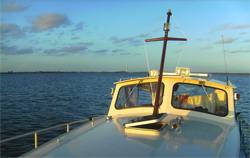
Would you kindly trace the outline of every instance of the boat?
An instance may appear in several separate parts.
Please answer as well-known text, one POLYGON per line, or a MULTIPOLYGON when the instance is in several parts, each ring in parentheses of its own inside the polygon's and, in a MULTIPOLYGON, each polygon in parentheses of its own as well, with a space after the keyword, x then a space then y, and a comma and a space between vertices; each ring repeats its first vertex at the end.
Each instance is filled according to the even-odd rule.
POLYGON ((23 137, 29 135, 35 134, 35 149, 19 157, 249 157, 249 124, 246 120, 242 120, 239 113, 236 113, 235 107, 239 98, 239 94, 233 92, 236 86, 229 82, 224 82, 212 79, 211 74, 196 73, 192 73, 189 68, 177 67, 174 73, 167 73, 163 72, 164 62, 167 40, 185 41, 185 38, 178 38, 168 37, 168 33, 170 29, 170 23, 171 9, 167 14, 168 16, 167 23, 164 24, 165 37, 144 40, 147 42, 164 40, 160 71, 152 70, 148 73, 148 77, 134 78, 119 81, 115 83, 116 87, 111 89, 112 101, 107 115, 87 119, 69 123, 33 132, 20 136, 6 140, 0 141, 2 143, 23 137), (68 132, 38 147, 37 144, 37 133, 56 128, 66 126, 68 132), (68 125, 88 121, 88 122, 70 131, 68 125), (243 132, 246 128, 245 123, 248 129, 247 135, 243 132), (243 144, 247 141, 247 145, 243 144))

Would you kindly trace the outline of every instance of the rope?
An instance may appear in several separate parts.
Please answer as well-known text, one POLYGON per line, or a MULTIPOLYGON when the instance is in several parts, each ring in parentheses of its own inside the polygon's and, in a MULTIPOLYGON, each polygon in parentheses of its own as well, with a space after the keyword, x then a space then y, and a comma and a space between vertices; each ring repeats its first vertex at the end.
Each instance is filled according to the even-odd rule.
MULTIPOLYGON (((150 68, 148 59, 147 48, 145 40, 144 42, 145 50, 147 63, 148 73, 150 72, 150 68)), ((166 14, 155 28, 146 38, 147 39, 150 35, 151 37, 151 35, 158 27, 166 17, 166 14)), ((151 91, 151 95, 153 95, 153 90, 152 86, 151 77, 150 78, 150 83, 151 91)))
POLYGON ((173 17, 178 26, 185 37, 186 39, 187 37, 186 36, 179 25, 175 18, 173 14, 172 15, 173 17))
POLYGON ((187 44, 187 40, 185 44, 185 45, 182 51, 182 53, 176 66, 177 68, 180 61, 182 56, 187 44))
POLYGON ((166 17, 166 14, 155 28, 146 38, 148 38, 158 27, 166 17))
MULTIPOLYGON (((187 44, 187 40, 185 44, 185 45, 182 51, 182 53, 176 66, 177 68, 178 66, 178 65, 182 57, 182 56, 187 44)), ((173 14, 172 15, 176 23, 180 29, 182 33, 185 37, 186 38, 187 38, 183 31, 179 25, 173 14)))
MULTIPOLYGON (((145 50, 147 62, 148 72, 150 72, 149 64, 148 59, 147 51, 146 42, 144 41, 145 50)), ((147 39, 150 35, 151 37, 151 35, 158 27, 166 17, 166 14, 155 28, 146 38, 147 39)))

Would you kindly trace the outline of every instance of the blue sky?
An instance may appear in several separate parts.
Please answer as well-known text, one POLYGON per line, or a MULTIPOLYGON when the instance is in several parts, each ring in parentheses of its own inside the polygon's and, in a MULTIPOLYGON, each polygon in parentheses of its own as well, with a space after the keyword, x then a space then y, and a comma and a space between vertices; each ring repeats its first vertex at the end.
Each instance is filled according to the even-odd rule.
MULTIPOLYGON (((125 71, 127 65, 130 72, 147 71, 147 62, 144 43, 145 38, 164 37, 163 26, 167 17, 162 21, 169 8, 173 14, 170 19, 171 27, 168 37, 178 37, 182 38, 187 37, 188 42, 174 41, 169 41, 166 55, 164 71, 174 71, 184 48, 185 47, 182 57, 178 65, 180 67, 189 67, 194 72, 225 72, 225 66, 222 39, 223 35, 226 58, 228 72, 249 73, 250 49, 250 2, 248 1, 71 1, 67 0, 61 1, 3 1, 1 3, 1 72, 12 71, 19 72, 28 71, 125 71), (181 28, 179 28, 173 17, 174 16, 181 28), (151 36, 150 34, 155 29, 151 36)), ((146 45, 150 69, 159 69, 163 42, 148 42, 146 45)))

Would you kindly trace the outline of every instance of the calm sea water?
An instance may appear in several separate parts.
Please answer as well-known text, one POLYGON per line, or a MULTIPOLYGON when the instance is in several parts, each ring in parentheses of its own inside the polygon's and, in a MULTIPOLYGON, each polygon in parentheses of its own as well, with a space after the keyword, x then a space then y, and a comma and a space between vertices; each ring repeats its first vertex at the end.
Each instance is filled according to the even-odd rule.
MULTIPOLYGON (((65 123, 102 115, 107 114, 111 100, 110 89, 116 86, 112 83, 119 81, 120 78, 141 77, 146 77, 147 73, 44 73, 38 74, 1 74, 1 140, 34 131, 65 123)), ((250 106, 249 101, 249 84, 250 76, 244 75, 229 75, 229 80, 238 87, 235 92, 240 93, 241 97, 237 107, 237 111, 242 113, 243 117, 249 120, 249 112, 250 106)), ((1 157, 15 157, 25 153, 34 148, 34 134, 20 139, 1 144, 1 157)), ((38 134, 38 145, 48 141, 53 138, 66 131, 66 126, 58 129, 45 132, 38 134)), ((213 75, 213 79, 216 79, 226 81, 226 75, 213 75)), ((70 126, 70 129, 77 127, 80 124, 70 126)))

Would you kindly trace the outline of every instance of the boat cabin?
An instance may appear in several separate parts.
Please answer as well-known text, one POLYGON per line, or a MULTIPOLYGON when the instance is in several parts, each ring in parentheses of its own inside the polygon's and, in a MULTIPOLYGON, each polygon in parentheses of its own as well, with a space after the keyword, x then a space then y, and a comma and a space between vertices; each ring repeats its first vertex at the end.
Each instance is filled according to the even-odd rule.
MULTIPOLYGON (((229 86, 223 82, 211 79, 211 75, 190 73, 190 69, 184 68, 177 68, 175 73, 163 73, 163 75, 159 97, 158 113, 164 113, 182 115, 186 115, 210 119, 213 120, 225 122, 225 121, 229 124, 233 124, 235 107, 234 106, 233 91, 236 86, 233 85, 229 86), (182 71, 182 74, 178 74, 178 71, 182 71)), ((109 111, 108 116, 116 117, 123 115, 131 115, 135 114, 148 115, 152 114, 154 106, 158 79, 158 72, 154 69, 147 78, 139 78, 121 81, 116 83, 116 88, 112 91, 113 99, 109 111)))

